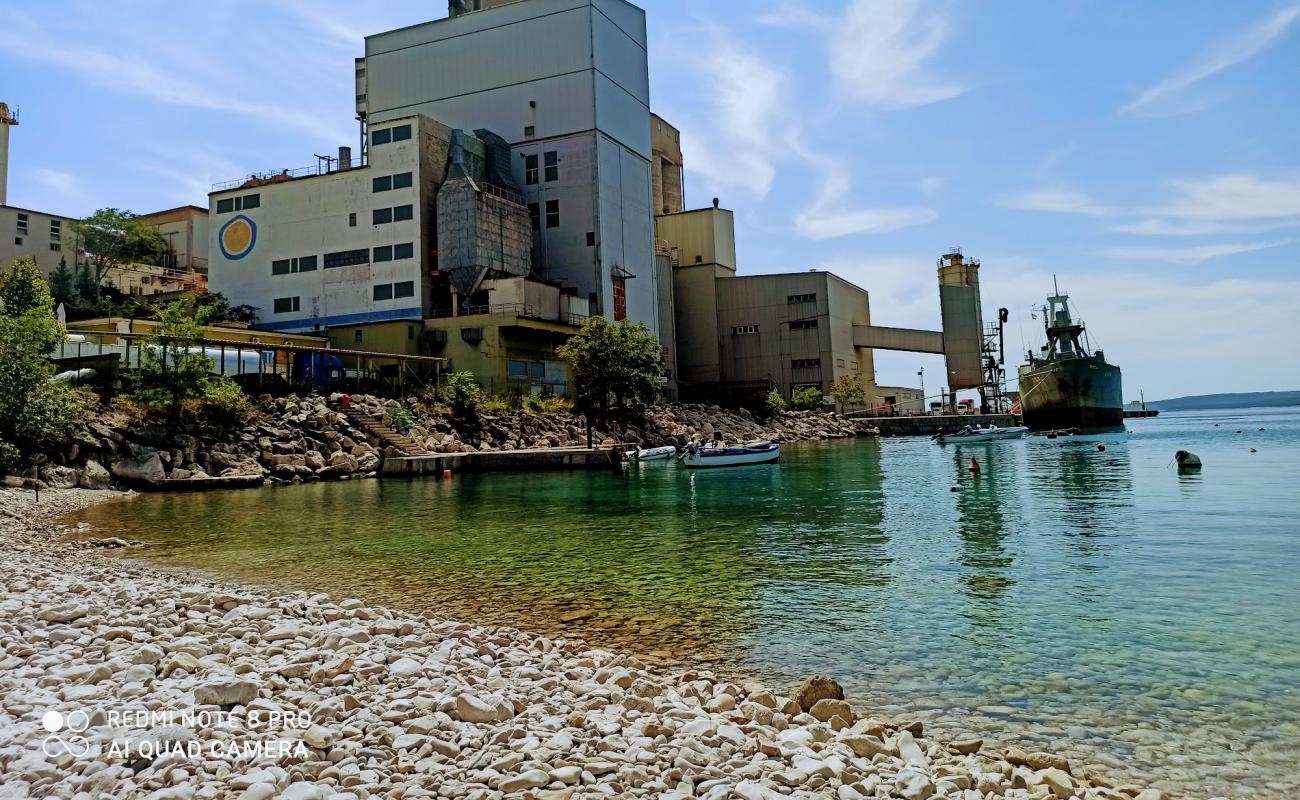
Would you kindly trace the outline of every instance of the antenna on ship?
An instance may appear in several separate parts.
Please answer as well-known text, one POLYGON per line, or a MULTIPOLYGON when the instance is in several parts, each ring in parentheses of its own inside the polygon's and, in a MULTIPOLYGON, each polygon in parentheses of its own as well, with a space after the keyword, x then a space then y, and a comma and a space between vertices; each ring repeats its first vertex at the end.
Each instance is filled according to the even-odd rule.
POLYGON ((1054 273, 1053 278, 1054 294, 1059 296, 1059 288, 1057 284, 1057 277, 1054 273))

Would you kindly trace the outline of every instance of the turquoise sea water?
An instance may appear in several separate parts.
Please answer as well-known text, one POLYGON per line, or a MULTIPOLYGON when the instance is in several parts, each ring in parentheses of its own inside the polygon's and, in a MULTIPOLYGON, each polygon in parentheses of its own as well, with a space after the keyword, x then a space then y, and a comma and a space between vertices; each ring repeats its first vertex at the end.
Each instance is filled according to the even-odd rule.
POLYGON ((1300 795, 1300 408, 1165 414, 1113 434, 940 447, 925 439, 840 441, 787 447, 781 466, 695 473, 662 462, 610 473, 499 474, 404 482, 348 482, 238 492, 148 496, 86 511, 94 535, 125 535, 151 542, 144 558, 257 582, 326 591, 410 608, 575 635, 668 662, 685 659, 785 685, 816 671, 833 674, 863 711, 926 719, 930 729, 982 735, 991 742, 1064 752, 1075 761, 1195 796, 1259 797, 1300 795), (1200 475, 1179 475, 1170 462, 1177 449, 1191 449, 1206 462, 1200 475), (976 479, 966 473, 972 454, 984 468, 976 479))

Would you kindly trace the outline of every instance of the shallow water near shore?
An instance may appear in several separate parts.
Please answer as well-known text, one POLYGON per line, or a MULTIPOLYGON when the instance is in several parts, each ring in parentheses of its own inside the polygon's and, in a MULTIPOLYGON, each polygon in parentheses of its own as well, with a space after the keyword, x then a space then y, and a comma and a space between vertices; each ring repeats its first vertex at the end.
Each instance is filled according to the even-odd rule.
POLYGON ((148 496, 89 509, 75 517, 94 525, 88 535, 142 538, 151 546, 132 554, 165 565, 196 568, 238 580, 352 596, 399 607, 572 635, 669 663, 682 660, 787 685, 815 671, 835 675, 862 711, 925 719, 933 732, 981 735, 991 742, 1063 752, 1079 763, 1104 765, 1115 775, 1198 796, 1287 796, 1300 790, 1300 485, 1300 409, 1167 413, 1106 435, 939 447, 924 439, 858 440, 786 446, 781 466, 690 473, 666 462, 634 466, 622 473, 500 474, 414 481, 354 481, 260 490, 148 496), (1179 475, 1169 462, 1177 449, 1191 449, 1206 462, 1200 475, 1179 475), (972 454, 984 467, 977 479, 965 471, 972 454))

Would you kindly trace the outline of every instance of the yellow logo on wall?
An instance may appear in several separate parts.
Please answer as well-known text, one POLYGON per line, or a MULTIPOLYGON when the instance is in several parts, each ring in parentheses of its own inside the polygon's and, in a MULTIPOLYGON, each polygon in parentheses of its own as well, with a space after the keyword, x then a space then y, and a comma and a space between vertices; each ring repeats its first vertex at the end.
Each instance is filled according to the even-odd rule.
POLYGON ((253 250, 256 240, 256 224, 249 218, 242 214, 235 217, 225 224, 220 230, 218 238, 221 251, 226 258, 232 260, 239 260, 246 256, 253 250))

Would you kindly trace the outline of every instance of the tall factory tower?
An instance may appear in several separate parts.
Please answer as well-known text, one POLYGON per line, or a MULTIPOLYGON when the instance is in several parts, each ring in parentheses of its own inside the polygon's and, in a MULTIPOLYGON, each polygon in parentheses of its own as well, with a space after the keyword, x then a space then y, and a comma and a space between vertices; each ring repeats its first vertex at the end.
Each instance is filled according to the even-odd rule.
POLYGON ((16 112, 12 113, 5 103, 0 102, 0 206, 7 205, 7 183, 9 140, 9 127, 18 124, 18 118, 16 112))

